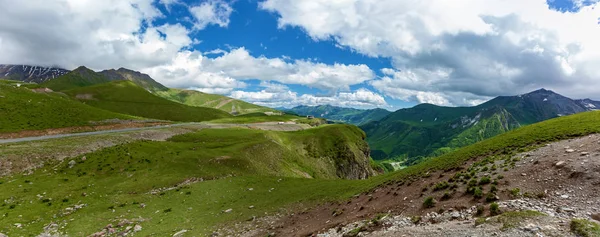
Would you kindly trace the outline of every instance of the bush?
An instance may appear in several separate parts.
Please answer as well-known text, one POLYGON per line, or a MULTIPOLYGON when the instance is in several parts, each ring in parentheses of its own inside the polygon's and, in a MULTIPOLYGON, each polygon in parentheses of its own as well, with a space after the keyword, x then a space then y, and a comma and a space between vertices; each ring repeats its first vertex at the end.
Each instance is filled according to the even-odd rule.
POLYGON ((423 207, 426 208, 431 208, 435 206, 435 201, 433 197, 428 197, 424 200, 423 205, 423 207))
POLYGON ((476 216, 480 216, 483 215, 485 208, 483 205, 477 205, 476 210, 476 216))
POLYGON ((570 228, 573 233, 574 233, 578 236, 587 237, 600 236, 600 225, 597 224, 593 222, 581 219, 573 219, 570 224, 570 228))
POLYGON ((518 197, 520 194, 520 189, 518 188, 513 188, 515 189, 511 189, 510 192, 513 197, 518 197))
POLYGON ((481 188, 477 187, 476 186, 473 190, 473 194, 474 198, 479 199, 483 197, 483 192, 481 188))
POLYGON ((482 177, 479 181, 479 185, 485 185, 491 183, 491 182, 490 178, 486 176, 487 177, 482 177))
POLYGON ((433 190, 436 191, 447 189, 449 187, 449 183, 447 182, 441 182, 436 184, 433 190))
POLYGON ((497 200, 499 199, 497 199, 495 194, 490 192, 491 193, 487 193, 486 198, 486 202, 492 202, 497 200))
POLYGON ((491 216, 495 216, 501 214, 501 212, 498 204, 494 202, 490 204, 490 214, 491 216))
POLYGON ((490 189, 490 193, 496 193, 498 190, 496 185, 491 185, 490 189))

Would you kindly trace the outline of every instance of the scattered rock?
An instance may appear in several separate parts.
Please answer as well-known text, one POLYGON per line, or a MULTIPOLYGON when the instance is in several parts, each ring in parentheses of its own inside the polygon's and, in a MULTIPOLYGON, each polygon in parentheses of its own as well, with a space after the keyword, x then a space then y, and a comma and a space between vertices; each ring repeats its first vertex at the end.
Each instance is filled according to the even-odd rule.
POLYGON ((223 211, 224 213, 228 213, 232 212, 232 209, 228 209, 223 211))
POLYGON ((569 199, 569 196, 567 195, 561 195, 560 197, 563 199, 569 199))
POLYGON ((22 224, 20 223, 16 223, 13 225, 17 228, 22 228, 22 224))
POLYGON ((8 237, 8 236, 2 233, 0 233, 0 237, 8 237))
POLYGON ((76 165, 76 161, 74 160, 72 160, 68 162, 69 168, 71 168, 75 166, 76 165))
POLYGON ((573 149, 566 149, 567 154, 568 153, 572 153, 576 151, 573 149))
POLYGON ((146 206, 146 204, 145 203, 141 203, 140 206, 140 208, 145 208, 146 206))
POLYGON ((527 174, 525 173, 520 174, 523 176, 527 176, 527 174))
POLYGON ((86 159, 86 156, 84 156, 80 159, 83 161, 86 161, 87 157, 86 159))
POLYGON ((133 232, 138 232, 142 230, 142 226, 140 225, 138 225, 136 224, 133 229, 135 231, 133 232))
POLYGON ((593 214, 592 213, 591 218, 597 221, 600 221, 600 213, 595 213, 597 214, 593 214))
POLYGON ((189 230, 185 230, 186 229, 179 231, 180 232, 176 232, 173 236, 174 237, 179 237, 184 236, 182 235, 188 231, 189 230))
POLYGON ((559 168, 560 168, 564 167, 566 163, 564 161, 560 161, 556 163, 555 166, 559 168))

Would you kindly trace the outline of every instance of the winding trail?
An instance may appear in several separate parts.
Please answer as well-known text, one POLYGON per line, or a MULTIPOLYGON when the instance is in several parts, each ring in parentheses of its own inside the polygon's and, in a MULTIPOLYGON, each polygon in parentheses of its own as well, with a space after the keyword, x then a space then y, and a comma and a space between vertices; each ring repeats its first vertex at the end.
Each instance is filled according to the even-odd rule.
POLYGON ((221 129, 226 128, 241 127, 264 130, 285 131, 294 131, 306 129, 307 127, 300 124, 292 124, 288 123, 284 124, 270 123, 244 124, 221 124, 199 123, 181 123, 177 124, 163 125, 147 127, 129 128, 88 132, 73 133, 28 137, 8 139, 0 139, 0 144, 16 143, 21 142, 37 141, 61 138, 82 136, 99 135, 113 133, 127 132, 145 130, 152 130, 166 128, 189 126, 194 126, 203 129, 221 129))

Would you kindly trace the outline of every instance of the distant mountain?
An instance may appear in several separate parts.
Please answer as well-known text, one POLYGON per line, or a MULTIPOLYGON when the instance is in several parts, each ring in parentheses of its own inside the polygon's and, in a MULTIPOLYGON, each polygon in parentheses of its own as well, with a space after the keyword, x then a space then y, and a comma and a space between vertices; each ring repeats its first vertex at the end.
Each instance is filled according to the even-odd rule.
POLYGON ((367 139, 372 149, 372 155, 374 159, 401 158, 407 159, 411 163, 423 157, 439 155, 456 149, 497 135, 522 126, 557 117, 593 110, 600 107, 600 102, 589 100, 573 100, 548 90, 541 89, 527 94, 515 96, 501 96, 475 107, 445 107, 428 104, 418 105, 412 108, 402 109, 390 114, 381 120, 362 125, 361 127, 367 134, 367 139))
POLYGON ((192 90, 170 89, 164 91, 156 91, 155 94, 166 99, 184 104, 186 105, 200 107, 205 107, 218 109, 229 113, 237 115, 264 112, 278 112, 277 110, 253 104, 221 95, 209 94, 192 90))
POLYGON ((84 87, 99 84, 110 82, 111 80, 101 74, 94 72, 94 71, 83 66, 81 66, 76 69, 66 74, 51 80, 49 80, 40 84, 42 87, 46 87, 51 89, 55 91, 62 91, 80 87, 84 87))
POLYGON ((588 99, 583 99, 579 100, 576 100, 577 103, 581 105, 581 106, 586 108, 589 110, 600 110, 600 103, 599 101, 595 101, 588 99))
POLYGON ((66 74, 70 71, 65 69, 60 68, 46 67, 35 66, 21 65, 12 65, 0 64, 0 79, 6 79, 27 82, 41 83, 58 77, 66 74))
POLYGON ((118 70, 111 69, 109 70, 105 70, 98 73, 102 74, 112 81, 121 80, 127 80, 131 81, 137 85, 148 90, 153 91, 164 91, 168 90, 168 88, 152 79, 149 75, 128 69, 123 68, 119 68, 118 70))
POLYGON ((313 116, 327 119, 332 121, 341 122, 357 125, 365 124, 372 121, 376 121, 381 119, 390 114, 391 112, 384 109, 375 109, 363 110, 359 109, 338 107, 329 105, 322 105, 320 106, 300 106, 290 109, 285 109, 284 111, 304 116, 313 116))

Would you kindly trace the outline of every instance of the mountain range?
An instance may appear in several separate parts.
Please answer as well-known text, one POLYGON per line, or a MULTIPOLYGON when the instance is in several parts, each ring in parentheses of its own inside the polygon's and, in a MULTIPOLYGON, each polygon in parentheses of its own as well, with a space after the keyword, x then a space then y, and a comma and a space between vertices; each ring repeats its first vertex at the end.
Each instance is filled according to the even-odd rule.
POLYGON ((0 64, 0 78, 19 81, 37 83, 41 83, 58 77, 66 74, 70 71, 65 69, 60 68, 46 67, 37 66, 21 65, 12 65, 0 64))
POLYGON ((517 128, 549 119, 587 111, 595 110, 600 107, 600 102, 588 99, 580 100, 574 100, 545 89, 541 89, 527 94, 512 96, 500 96, 480 105, 472 107, 446 107, 429 104, 421 104, 412 108, 402 109, 392 113, 380 120, 371 122, 360 126, 368 134, 367 139, 372 149, 372 155, 374 159, 392 159, 407 160, 410 165, 424 157, 437 156, 517 128))
POLYGON ((4 65, 0 64, 0 79, 4 79, 35 83, 41 84, 40 86, 49 88, 55 91, 64 91, 73 89, 118 81, 129 81, 136 85, 157 96, 175 102, 195 107, 204 107, 217 109, 232 114, 243 114, 265 112, 276 112, 277 110, 249 103, 220 95, 209 94, 191 90, 185 90, 168 88, 156 81, 148 75, 132 70, 124 68, 104 70, 97 72, 83 66, 81 66, 71 71, 65 69, 23 65, 4 65))
POLYGON ((391 113, 390 111, 383 109, 378 108, 374 109, 364 110, 359 109, 338 107, 329 105, 323 105, 319 106, 299 106, 289 109, 279 109, 286 112, 300 115, 305 116, 312 116, 324 118, 334 122, 339 122, 352 124, 357 125, 362 125, 370 122, 375 121, 382 119, 391 113))

